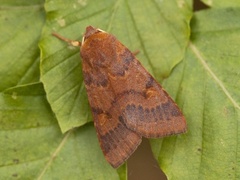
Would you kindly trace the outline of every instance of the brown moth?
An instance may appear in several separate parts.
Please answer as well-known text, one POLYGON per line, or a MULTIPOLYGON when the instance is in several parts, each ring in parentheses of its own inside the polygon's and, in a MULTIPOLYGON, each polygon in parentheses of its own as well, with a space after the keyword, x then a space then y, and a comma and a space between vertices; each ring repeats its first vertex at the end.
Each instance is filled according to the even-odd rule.
POLYGON ((80 54, 82 58, 82 67, 89 103, 91 107, 94 123, 101 148, 106 159, 115 169, 123 164, 136 149, 139 145, 143 137, 152 138, 158 138, 185 132, 187 128, 186 122, 184 117, 177 105, 163 89, 160 85, 146 70, 139 62, 131 51, 117 40, 114 36, 92 26, 88 26, 81 42, 77 41, 73 41, 62 37, 57 34, 52 34, 62 40, 69 42, 74 46, 80 46, 80 54))

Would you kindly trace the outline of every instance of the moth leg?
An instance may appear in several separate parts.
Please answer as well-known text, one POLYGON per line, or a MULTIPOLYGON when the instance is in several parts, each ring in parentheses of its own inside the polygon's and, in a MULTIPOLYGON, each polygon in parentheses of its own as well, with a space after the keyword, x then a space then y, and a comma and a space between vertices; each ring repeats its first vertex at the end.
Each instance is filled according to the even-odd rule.
POLYGON ((51 34, 59 39, 69 43, 73 46, 81 46, 81 42, 79 41, 72 40, 64 37, 54 32, 51 34))

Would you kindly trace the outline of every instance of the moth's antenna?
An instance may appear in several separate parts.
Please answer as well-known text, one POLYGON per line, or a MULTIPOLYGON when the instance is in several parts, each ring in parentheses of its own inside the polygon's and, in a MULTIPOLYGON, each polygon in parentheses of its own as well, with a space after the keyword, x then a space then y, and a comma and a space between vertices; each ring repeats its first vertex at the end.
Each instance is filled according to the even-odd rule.
POLYGON ((72 46, 81 46, 81 42, 80 41, 76 41, 68 39, 54 32, 53 31, 52 35, 63 41, 70 43, 72 46))

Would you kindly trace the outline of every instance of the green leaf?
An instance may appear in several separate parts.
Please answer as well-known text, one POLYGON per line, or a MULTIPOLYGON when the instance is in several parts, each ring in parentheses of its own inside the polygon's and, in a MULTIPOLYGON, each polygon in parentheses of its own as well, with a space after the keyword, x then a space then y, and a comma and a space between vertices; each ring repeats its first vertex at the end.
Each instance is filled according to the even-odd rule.
POLYGON ((240 153, 239 144, 240 142, 239 137, 240 97, 240 78, 239 74, 240 60, 240 54, 239 50, 240 44, 240 8, 229 8, 227 9, 216 9, 201 11, 194 15, 191 23, 192 35, 184 60, 174 70, 171 76, 164 83, 165 87, 173 93, 181 107, 186 117, 188 125, 188 131, 185 135, 181 135, 176 137, 166 138, 162 141, 152 141, 154 151, 158 158, 160 165, 166 173, 169 179, 240 179, 239 166, 240 153), (171 84, 175 82, 180 82, 178 86, 171 84), (178 88, 175 92, 170 90, 178 88))
POLYGON ((117 173, 105 160, 96 137, 96 132, 92 124, 89 124, 82 127, 77 130, 70 130, 61 140, 58 146, 50 157, 48 157, 48 161, 42 169, 37 179, 60 179, 58 178, 65 179, 97 179, 101 180, 110 179, 120 179, 117 173))
POLYGON ((45 19, 45 16, 43 6, 43 1, 39 1, 34 4, 31 2, 24 1, 26 2, 24 4, 21 0, 21 6, 16 5, 20 2, 16 3, 9 1, 1 1, 0 20, 0 46, 1 50, 0 57, 0 77, 1 81, 0 86, 0 92, 7 88, 17 85, 39 81, 39 54, 38 41, 40 37, 40 33, 45 19))
POLYGON ((33 84, 10 89, 0 94, 0 152, 1 156, 0 163, 0 173, 2 179, 11 179, 15 178, 22 179, 51 179, 58 178, 65 179, 69 178, 74 179, 118 179, 118 174, 109 165, 104 159, 97 140, 95 131, 92 124, 89 124, 81 128, 70 131, 64 135, 62 135, 56 120, 45 98, 42 83, 33 84), (90 169, 94 169, 94 172, 90 169))
POLYGON ((56 32, 70 39, 81 39, 87 25, 91 25, 100 28, 113 34, 133 51, 137 49, 141 52, 138 57, 147 69, 156 77, 160 80, 169 75, 172 69, 183 57, 189 36, 189 28, 188 23, 191 17, 191 5, 190 1, 173 2, 148 1, 140 3, 135 3, 135 1, 106 1, 50 1, 45 4, 48 20, 43 32, 43 37, 40 44, 42 53, 41 70, 41 81, 43 82, 47 95, 48 100, 59 122, 62 131, 65 132, 73 127, 80 126, 91 120, 91 114, 87 100, 86 91, 84 87, 81 69, 81 60, 79 54, 79 48, 68 48, 66 43, 62 42, 51 35, 52 32, 56 32))

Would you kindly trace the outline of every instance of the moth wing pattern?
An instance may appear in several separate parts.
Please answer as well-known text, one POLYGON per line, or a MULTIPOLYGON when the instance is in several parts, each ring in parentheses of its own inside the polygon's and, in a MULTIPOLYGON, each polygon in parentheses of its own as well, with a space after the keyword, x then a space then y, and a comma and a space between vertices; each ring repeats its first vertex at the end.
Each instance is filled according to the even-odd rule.
POLYGON ((94 124, 96 128, 97 134, 100 144, 100 146, 107 161, 115 168, 116 168, 123 164, 133 152, 134 152, 141 142, 142 138, 140 135, 131 130, 127 128, 121 116, 119 118, 117 113, 118 109, 111 109, 111 114, 93 109, 94 124))
POLYGON ((128 71, 136 73, 133 77, 129 72, 128 79, 131 79, 132 82, 136 82, 136 85, 132 84, 132 83, 127 86, 131 87, 138 86, 137 88, 133 88, 129 94, 128 92, 122 100, 121 104, 126 104, 124 109, 122 109, 122 115, 127 127, 138 133, 142 136, 149 138, 157 138, 182 133, 186 131, 186 122, 184 117, 180 110, 176 104, 160 85, 145 69, 139 62, 135 57, 133 61, 133 66, 130 67, 128 71), (138 82, 140 78, 142 83, 138 82))
POLYGON ((180 110, 176 104, 160 85, 145 69, 131 52, 126 48, 124 54, 126 55, 120 55, 121 59, 118 59, 117 62, 125 63, 127 58, 129 63, 125 70, 121 69, 120 72, 122 73, 116 73, 109 76, 109 81, 115 92, 118 92, 115 101, 117 101, 115 104, 119 107, 121 107, 121 116, 125 123, 128 128, 134 131, 142 136, 149 138, 157 138, 182 133, 186 131, 186 122, 184 117, 180 110), (120 89, 117 84, 124 84, 124 88, 120 89), (116 81, 116 76, 118 77, 116 81))

